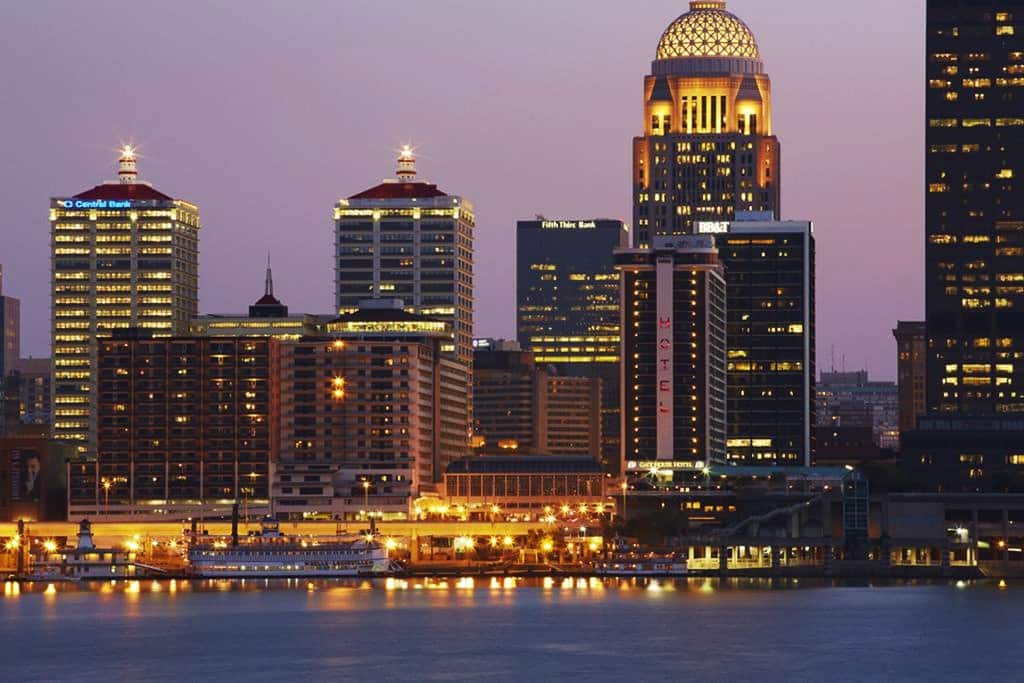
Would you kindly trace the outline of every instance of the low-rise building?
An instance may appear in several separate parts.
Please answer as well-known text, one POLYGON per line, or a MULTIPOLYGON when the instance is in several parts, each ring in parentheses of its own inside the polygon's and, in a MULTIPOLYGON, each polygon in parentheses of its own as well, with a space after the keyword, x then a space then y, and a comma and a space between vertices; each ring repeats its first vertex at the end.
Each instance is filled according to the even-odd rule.
POLYGON ((477 456, 456 461, 450 464, 444 478, 444 500, 447 504, 487 510, 492 507, 504 513, 520 513, 533 514, 567 506, 586 512, 602 512, 614 510, 614 501, 607 496, 606 484, 609 480, 603 470, 600 462, 591 456, 477 456))

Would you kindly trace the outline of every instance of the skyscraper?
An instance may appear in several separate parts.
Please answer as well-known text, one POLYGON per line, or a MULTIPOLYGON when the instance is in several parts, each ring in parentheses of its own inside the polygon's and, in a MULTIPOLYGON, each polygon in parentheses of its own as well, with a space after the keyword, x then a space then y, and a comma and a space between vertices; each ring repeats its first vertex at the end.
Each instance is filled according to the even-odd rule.
POLYGON ((697 221, 730 221, 736 211, 770 211, 777 219, 780 209, 780 147, 772 132, 771 88, 754 35, 740 19, 726 11, 724 0, 692 0, 689 11, 672 22, 661 37, 650 73, 644 80, 644 135, 633 140, 634 246, 649 246, 654 236, 692 234, 697 221))
POLYGON ((616 266, 621 273, 622 321, 622 454, 625 470, 656 471, 671 479, 676 471, 698 470, 712 463, 726 462, 726 285, 724 273, 711 235, 654 238, 653 249, 617 249, 616 266))
POLYGON ((698 231, 728 230, 715 236, 727 283, 728 392, 728 461, 740 465, 791 465, 810 466, 813 448, 815 395, 815 240, 810 221, 773 221, 770 213, 760 214, 739 213, 738 219, 729 223, 697 223, 698 231))
POLYGON ((2 346, 0 350, 0 382, 15 369, 20 355, 20 301, 16 298, 3 295, 3 273, 2 266, 0 266, 0 342, 2 346))
POLYGON ((397 176, 337 203, 334 212, 336 235, 336 306, 340 314, 358 310, 360 301, 371 298, 402 299, 411 313, 451 320, 455 343, 445 346, 445 351, 454 351, 459 361, 472 364, 473 306, 473 239, 474 218, 472 204, 459 197, 446 194, 435 185, 416 180, 415 155, 406 146, 399 157, 397 176))
POLYGON ((534 352, 537 363, 555 365, 561 375, 599 378, 601 382, 601 452, 597 453, 609 471, 617 474, 620 457, 619 366, 620 325, 619 314, 619 274, 614 267, 613 249, 627 245, 628 232, 622 221, 603 219, 549 219, 517 222, 516 280, 518 340, 523 350, 534 352))
POLYGON ((921 469, 930 486, 947 490, 1024 489, 1024 430, 1021 419, 1024 414, 1024 195, 1018 182, 1024 171, 1024 25, 1024 3, 1019 0, 929 0, 927 4, 925 218, 926 327, 928 351, 926 366, 926 416, 918 419, 917 428, 902 435, 901 452, 905 462, 921 469))
POLYGON ((1024 414, 1024 195, 1018 180, 1024 175, 1024 65, 1024 28, 1017 21, 1024 19, 1024 4, 1018 0, 929 0, 927 41, 926 280, 926 324, 930 351, 927 366, 927 405, 929 412, 965 417, 1024 414))
POLYGON ((115 331, 136 327, 160 337, 187 333, 190 319, 197 315, 198 293, 198 234, 200 226, 198 206, 169 196, 137 178, 135 150, 126 146, 120 155, 118 178, 69 197, 52 198, 50 204, 52 263, 52 287, 53 437, 77 443, 81 454, 90 452, 95 431, 96 339, 111 337, 115 331))

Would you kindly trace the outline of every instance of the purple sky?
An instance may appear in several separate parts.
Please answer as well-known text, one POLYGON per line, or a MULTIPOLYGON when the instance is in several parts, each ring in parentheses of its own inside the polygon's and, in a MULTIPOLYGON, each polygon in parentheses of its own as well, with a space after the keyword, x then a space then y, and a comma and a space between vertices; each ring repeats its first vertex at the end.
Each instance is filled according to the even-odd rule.
MULTIPOLYGON (((129 138, 141 146, 140 175, 163 191, 201 206, 201 312, 238 312, 261 294, 266 250, 272 250, 277 294, 296 311, 329 311, 333 306, 332 204, 393 174, 395 148, 409 140, 420 148, 420 176, 474 202, 477 215, 477 335, 514 337, 514 221, 541 213, 549 217, 609 217, 630 220, 630 144, 642 125, 642 85, 662 29, 688 8, 687 0, 521 0, 510 4, 473 0, 269 2, 32 2, 6 4, 0 22, 0 203, 0 260, 6 272, 5 293, 23 299, 23 353, 46 354, 49 345, 47 198, 81 191, 115 175, 116 145, 129 138)), ((845 360, 847 368, 867 367, 882 378, 895 376, 895 352, 890 330, 897 319, 922 316, 924 0, 829 2, 818 0, 730 0, 728 7, 754 29, 773 85, 775 130, 783 145, 783 217, 815 220, 818 243, 818 367, 845 360)))

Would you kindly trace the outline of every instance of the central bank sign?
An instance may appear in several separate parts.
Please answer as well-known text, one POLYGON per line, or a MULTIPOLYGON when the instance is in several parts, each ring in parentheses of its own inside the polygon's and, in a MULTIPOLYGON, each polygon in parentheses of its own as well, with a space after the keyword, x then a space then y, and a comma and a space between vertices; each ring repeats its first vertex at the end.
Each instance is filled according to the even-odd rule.
POLYGON ((568 221, 564 220, 554 221, 545 220, 541 222, 542 229, 565 229, 569 230, 578 229, 596 229, 596 221, 568 221))
POLYGON ((71 199, 58 200, 64 209, 127 209, 132 208, 133 204, 132 200, 93 200, 71 199))

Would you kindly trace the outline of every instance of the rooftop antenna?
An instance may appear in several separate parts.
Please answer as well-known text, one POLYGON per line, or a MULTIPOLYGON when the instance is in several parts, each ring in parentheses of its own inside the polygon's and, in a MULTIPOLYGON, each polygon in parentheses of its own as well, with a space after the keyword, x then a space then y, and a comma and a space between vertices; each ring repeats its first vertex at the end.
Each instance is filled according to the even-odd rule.
POLYGON ((269 296, 273 296, 273 285, 271 265, 271 259, 270 252, 268 249, 267 260, 267 264, 265 282, 265 295, 269 296))

